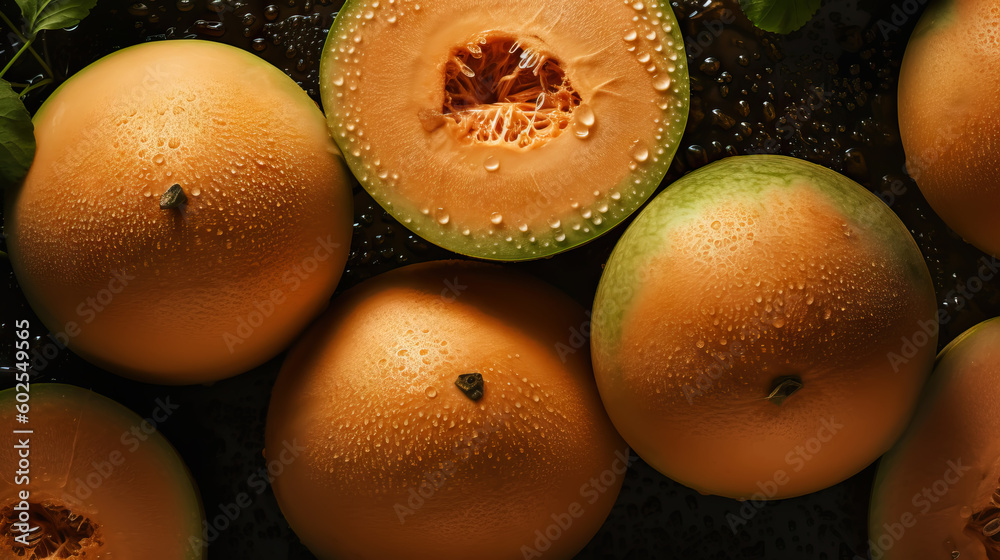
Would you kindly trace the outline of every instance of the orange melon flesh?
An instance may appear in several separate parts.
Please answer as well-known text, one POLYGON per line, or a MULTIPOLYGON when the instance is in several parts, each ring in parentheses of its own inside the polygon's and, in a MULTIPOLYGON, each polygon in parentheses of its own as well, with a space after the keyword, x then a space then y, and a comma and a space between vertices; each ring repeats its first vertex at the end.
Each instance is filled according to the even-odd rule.
POLYGON ((457 252, 488 259, 523 260, 557 253, 600 235, 634 211, 656 188, 670 164, 686 122, 689 88, 682 36, 668 2, 603 2, 479 0, 454 4, 438 2, 349 0, 339 14, 329 34, 321 66, 321 94, 331 130, 355 175, 374 198, 400 221, 427 240, 457 252), (526 82, 560 83, 562 76, 576 97, 571 101, 565 87, 544 87, 506 104, 493 98, 505 79, 515 74, 526 82), (547 129, 531 142, 487 141, 519 116, 523 122, 545 122, 547 129), (460 116, 454 96, 458 82, 478 91, 481 103, 460 116), (475 76, 463 80, 458 57, 475 76), (470 126, 477 112, 493 116, 470 126), (471 141, 468 126, 481 133, 471 141), (563 103, 562 114, 548 105, 563 103))
POLYGON ((346 263, 352 229, 352 200, 344 168, 316 104, 284 73, 240 49, 205 41, 177 40, 142 44, 117 51, 76 74, 55 91, 34 117, 38 150, 23 187, 7 193, 5 224, 12 264, 25 295, 42 321, 77 353, 106 369, 147 382, 183 384, 213 381, 245 371, 276 355, 328 302, 346 263), (173 184, 181 185, 189 201, 179 210, 160 209, 160 196, 173 184))
POLYGON ((995 170, 1000 162, 1000 105, 995 92, 1000 91, 1000 74, 992 70, 1000 66, 1000 8, 993 2, 974 0, 939 0, 929 4, 909 39, 900 69, 898 95, 900 136, 906 155, 906 168, 934 210, 946 224, 970 243, 989 254, 1000 255, 1000 222, 996 218, 1000 205, 1000 191, 995 170))
MULTIPOLYGON (((0 450, 0 463, 6 466, 0 474, 0 509, 6 517, 20 501, 19 491, 30 491, 30 524, 42 528, 32 536, 45 532, 49 553, 57 543, 86 558, 111 558, 155 560, 198 560, 204 557, 201 539, 202 509, 198 495, 185 465, 163 435, 141 431, 143 419, 111 400, 81 388, 57 384, 31 384, 29 425, 17 424, 14 417, 16 401, 13 388, 0 393, 0 423, 34 430, 33 434, 12 436, 30 439, 30 484, 24 485, 15 480, 19 450, 9 445, 0 450), (86 535, 67 529, 68 524, 83 528, 86 535), (51 515, 46 523, 41 514, 44 508, 51 515), (62 537, 55 536, 55 528, 64 532, 62 537), (70 523, 67 512, 75 516, 70 523)), ((5 550, 25 551, 13 539, 10 524, 4 521, 0 545, 5 550)))
POLYGON ((727 159, 685 176, 657 197, 630 226, 609 259, 595 299, 592 350, 600 394, 616 427, 641 457, 665 475, 703 492, 737 498, 784 498, 820 490, 859 472, 888 448, 903 429, 932 361, 937 332, 933 286, 918 249, 903 225, 886 206, 849 179, 814 164, 781 156, 741 156, 727 159), (777 379, 796 375, 803 386, 779 405, 767 399, 777 379), (912 355, 902 356, 902 338, 910 339, 925 323, 932 329, 912 355))
POLYGON ((606 416, 597 393, 582 337, 575 345, 571 334, 588 320, 582 309, 565 295, 530 277, 479 263, 441 262, 410 266, 379 276, 346 293, 292 350, 277 381, 267 418, 267 459, 278 460, 289 441, 305 449, 274 482, 275 495, 292 529, 319 558, 522 559, 526 547, 553 559, 572 557, 596 532, 611 509, 624 478, 628 452, 606 416), (475 402, 455 385, 459 374, 481 372, 485 394, 475 402), (536 545, 536 530, 559 535, 536 545), (573 516, 569 527, 548 528, 567 516, 573 516))
POLYGON ((902 438, 881 461, 874 486, 869 524, 869 547, 884 560, 922 558, 959 558, 963 560, 995 560, 1000 557, 1000 532, 994 519, 1000 519, 1000 389, 1000 319, 992 319, 974 327, 949 344, 939 356, 936 367, 925 389, 916 415, 902 438), (992 523, 993 538, 987 537, 983 531, 992 523))

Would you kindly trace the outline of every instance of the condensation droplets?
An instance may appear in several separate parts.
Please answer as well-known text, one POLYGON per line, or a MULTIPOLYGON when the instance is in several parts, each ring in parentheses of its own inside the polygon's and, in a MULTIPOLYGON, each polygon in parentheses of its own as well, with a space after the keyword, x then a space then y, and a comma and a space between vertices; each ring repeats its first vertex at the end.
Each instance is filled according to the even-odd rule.
POLYGON ((672 81, 671 77, 667 74, 661 74, 653 78, 653 88, 656 90, 661 92, 666 91, 671 87, 672 81))

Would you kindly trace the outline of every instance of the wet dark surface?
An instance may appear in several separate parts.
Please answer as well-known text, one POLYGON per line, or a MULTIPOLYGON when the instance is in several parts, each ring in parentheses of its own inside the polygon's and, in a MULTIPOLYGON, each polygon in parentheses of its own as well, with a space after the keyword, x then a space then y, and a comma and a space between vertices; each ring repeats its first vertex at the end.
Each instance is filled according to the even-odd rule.
MULTIPOLYGON (((963 242, 938 219, 904 171, 895 107, 896 78, 905 42, 917 16, 899 18, 892 2, 828 1, 808 26, 785 37, 755 31, 732 2, 674 1, 688 47, 693 93, 690 123, 666 184, 688 171, 731 154, 780 153, 811 160, 848 175, 883 198, 910 229, 927 260, 946 322, 941 328, 941 346, 980 320, 1000 315, 1000 290, 997 282, 974 282, 982 253, 963 242)), ((267 400, 282 357, 246 374, 205 387, 161 387, 137 383, 103 372, 55 345, 23 299, 7 260, 0 260, 0 367, 12 365, 14 320, 31 320, 34 381, 63 381, 91 388, 120 402, 144 417, 154 410, 156 398, 168 396, 181 407, 158 427, 186 460, 200 488, 208 518, 213 519, 243 491, 253 502, 219 531, 210 531, 209 559, 313 559, 288 528, 269 489, 259 494, 249 479, 265 465, 261 455, 267 400)), ((607 523, 578 558, 771 559, 850 559, 867 555, 865 527, 873 467, 830 489, 804 497, 767 503, 744 502, 700 495, 667 479, 638 460, 627 474, 624 488, 607 523)), ((286 71, 316 98, 319 51, 339 3, 286 0, 272 4, 255 1, 158 0, 135 3, 104 0, 76 30, 47 33, 39 45, 60 80, 112 50, 146 40, 193 37, 222 41, 250 50, 286 71)), ((356 221, 350 261, 339 290, 399 265, 455 255, 425 243, 395 222, 355 185, 356 221)), ((515 265, 557 285, 589 307, 605 260, 625 225, 588 245, 546 260, 515 265)), ((14 81, 38 80, 39 68, 26 56, 7 77, 14 81)), ((47 85, 28 98, 29 108, 33 109, 54 89, 47 85)), ((18 12, 12 1, 2 0, 0 10, 12 16, 18 12)), ((8 59, 14 51, 4 42, 0 60, 8 59)), ((3 373, 3 387, 13 385, 9 374, 3 373)))

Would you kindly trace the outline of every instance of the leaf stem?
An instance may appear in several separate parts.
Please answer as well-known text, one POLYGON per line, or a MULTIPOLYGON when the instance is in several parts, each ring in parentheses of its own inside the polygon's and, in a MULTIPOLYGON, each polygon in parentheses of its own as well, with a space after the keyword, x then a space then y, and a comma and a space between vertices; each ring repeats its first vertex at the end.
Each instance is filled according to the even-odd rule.
POLYGON ((53 82, 53 78, 46 78, 37 82, 26 87, 19 93, 19 97, 23 98, 24 96, 32 90, 49 84, 53 82))
MULTIPOLYGON (((4 14, 0 11, 0 18, 15 34, 22 43, 29 43, 30 41, 23 35, 15 24, 4 14)), ((41 66, 48 76, 54 76, 49 64, 38 53, 33 47, 29 47, 29 51, 41 66)))
POLYGON ((30 40, 24 44, 17 52, 13 57, 0 72, 0 78, 2 78, 24 52, 30 48, 31 42, 30 40))

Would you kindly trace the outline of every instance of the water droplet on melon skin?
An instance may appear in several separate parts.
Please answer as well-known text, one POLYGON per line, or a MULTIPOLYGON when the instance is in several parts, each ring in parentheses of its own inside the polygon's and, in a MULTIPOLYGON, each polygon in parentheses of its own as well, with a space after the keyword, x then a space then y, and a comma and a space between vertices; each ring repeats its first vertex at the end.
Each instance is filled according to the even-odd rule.
POLYGON ((662 74, 657 76, 653 80, 653 88, 658 91, 663 92, 668 90, 672 84, 672 80, 669 74, 662 74))

